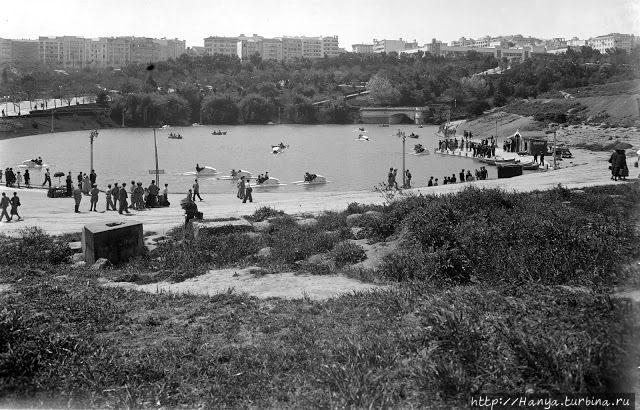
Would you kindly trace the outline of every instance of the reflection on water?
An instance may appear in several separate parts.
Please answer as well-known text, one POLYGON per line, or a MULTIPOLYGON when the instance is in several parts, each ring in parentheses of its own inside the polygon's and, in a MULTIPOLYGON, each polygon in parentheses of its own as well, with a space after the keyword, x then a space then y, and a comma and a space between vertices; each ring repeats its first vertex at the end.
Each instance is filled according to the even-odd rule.
MULTIPOLYGON (((287 186, 257 189, 273 192, 285 192, 371 190, 378 184, 386 181, 389 167, 398 168, 398 183, 402 184, 402 141, 394 135, 399 127, 408 134, 412 132, 420 135, 419 139, 407 139, 405 145, 406 168, 412 173, 412 186, 425 186, 431 175, 442 181, 445 175, 457 174, 463 169, 471 169, 472 173, 482 165, 470 158, 446 156, 437 154, 416 156, 410 153, 415 143, 420 143, 433 153, 438 141, 436 126, 426 126, 420 129, 413 125, 402 125, 390 128, 366 125, 368 141, 359 141, 358 125, 266 125, 262 126, 231 126, 173 127, 167 130, 156 129, 159 168, 165 171, 160 177, 160 184, 169 183, 170 193, 185 193, 194 183, 195 165, 214 167, 219 175, 198 177, 202 193, 235 193, 236 181, 216 179, 229 174, 232 169, 248 170, 256 177, 265 171, 287 186), (322 185, 296 185, 291 182, 303 180, 305 171, 322 175, 332 182, 322 185), (271 146, 281 142, 291 147, 278 154, 273 154, 271 146), (168 139, 169 132, 180 133, 184 139, 168 139), (213 130, 226 130, 226 135, 212 135, 213 130)), ((155 176, 148 173, 155 168, 153 129, 99 129, 99 136, 94 141, 94 163, 100 189, 113 182, 141 181, 146 187, 155 176)), ((0 168, 16 167, 24 160, 40 156, 50 165, 51 173, 71 171, 74 180, 79 171, 90 172, 90 131, 70 132, 38 135, 0 141, 0 168)), ((33 185, 42 184, 44 170, 30 169, 33 185)), ((497 178, 495 167, 487 167, 490 178, 497 178)))

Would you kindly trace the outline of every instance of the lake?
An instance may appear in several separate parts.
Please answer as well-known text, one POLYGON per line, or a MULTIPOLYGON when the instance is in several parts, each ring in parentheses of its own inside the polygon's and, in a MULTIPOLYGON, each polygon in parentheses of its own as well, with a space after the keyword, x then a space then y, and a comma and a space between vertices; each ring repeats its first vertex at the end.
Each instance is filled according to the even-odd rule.
MULTIPOLYGON (((463 169, 471 169, 472 173, 482 165, 469 158, 432 154, 439 140, 436 134, 438 126, 395 125, 390 127, 365 126, 370 141, 358 141, 358 125, 284 125, 174 127, 156 130, 159 166, 165 173, 160 176, 160 184, 169 183, 170 193, 184 193, 192 186, 195 176, 184 174, 195 171, 195 164, 217 168, 219 176, 228 175, 233 168, 250 171, 255 176, 266 171, 287 186, 257 189, 257 194, 263 189, 286 192, 371 190, 378 184, 386 181, 389 167, 398 168, 398 183, 402 185, 402 141, 394 135, 399 128, 408 135, 413 132, 420 135, 419 139, 406 138, 406 167, 412 174, 412 186, 425 186, 430 176, 438 178, 441 185, 444 175, 458 174, 463 169), (302 180, 305 172, 323 175, 331 182, 323 185, 295 185, 290 182, 302 180), (431 151, 431 155, 414 155, 409 153, 417 142, 431 151), (291 147, 280 154, 273 154, 270 146, 282 142, 291 147), (169 132, 182 134, 183 139, 168 139, 169 132), (215 130, 227 131, 226 135, 218 136, 210 134, 215 130)), ((155 167, 153 129, 99 129, 99 136, 94 141, 94 167, 98 176, 98 186, 102 189, 114 182, 142 181, 145 187, 156 177, 148 172, 155 167)), ((0 141, 0 165, 1 169, 18 166, 22 161, 40 156, 50 167, 52 176, 57 171, 72 172, 74 182, 79 171, 90 173, 90 131, 79 131, 36 135, 0 141)), ((234 182, 201 175, 199 180, 202 193, 232 193, 236 190, 234 182)), ((30 171, 33 184, 42 184, 44 171, 33 167, 30 171)), ((487 166, 490 178, 497 178, 496 167, 487 166)))

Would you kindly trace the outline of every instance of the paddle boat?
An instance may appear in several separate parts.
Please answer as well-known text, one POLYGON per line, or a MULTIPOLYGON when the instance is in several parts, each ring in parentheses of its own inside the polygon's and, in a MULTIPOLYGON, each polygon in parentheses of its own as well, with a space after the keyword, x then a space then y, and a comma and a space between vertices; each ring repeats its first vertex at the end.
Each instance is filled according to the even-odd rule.
POLYGON ((31 168, 39 168, 43 166, 43 162, 41 158, 37 158, 39 159, 33 159, 22 161, 21 166, 31 168))
POLYGON ((240 170, 232 170, 228 176, 224 176, 216 178, 219 180, 237 180, 243 177, 246 179, 252 179, 253 177, 251 172, 244 170, 238 169, 240 170))
POLYGON ((200 176, 214 175, 218 173, 218 171, 214 168, 209 166, 205 166, 201 167, 197 164, 196 166, 196 170, 195 175, 200 176))
POLYGON ((389 127, 389 124, 379 124, 379 127, 389 127))
POLYGON ((170 128, 170 125, 163 125, 163 126, 159 128, 161 129, 166 129, 170 128))
POLYGON ((254 185, 254 187, 274 187, 278 186, 285 185, 280 183, 279 179, 273 177, 269 177, 268 179, 260 181, 260 183, 256 178, 256 181, 254 185))
POLYGON ((407 136, 407 137, 416 139, 420 137, 419 136, 418 134, 414 134, 413 131, 411 134, 407 136))
POLYGON ((324 176, 307 172, 306 171, 303 181, 297 181, 293 182, 293 184, 304 185, 310 185, 323 184, 328 182, 326 178, 324 176))
POLYGON ((413 154, 416 155, 428 155, 430 154, 429 150, 427 150, 421 145, 423 144, 416 144, 413 149, 413 154))
POLYGON ((369 137, 362 134, 361 134, 356 138, 355 139, 355 140, 362 141, 368 141, 370 140, 369 137))
POLYGON ((289 145, 285 145, 281 142, 280 144, 276 145, 271 145, 272 151, 272 153, 277 154, 282 153, 284 150, 289 148, 289 145))
POLYGON ((195 127, 199 127, 203 126, 202 124, 198 123, 194 123, 191 125, 195 127))
POLYGON ((168 137, 168 138, 173 139, 183 139, 183 137, 179 134, 170 133, 168 137))
POLYGON ((423 128, 423 125, 419 124, 421 125, 418 125, 418 128, 423 128))
POLYGON ((364 127, 359 127, 356 131, 362 132, 366 132, 364 127))
POLYGON ((226 135, 227 133, 227 131, 223 131, 219 130, 218 131, 214 131, 210 134, 215 135, 226 135))

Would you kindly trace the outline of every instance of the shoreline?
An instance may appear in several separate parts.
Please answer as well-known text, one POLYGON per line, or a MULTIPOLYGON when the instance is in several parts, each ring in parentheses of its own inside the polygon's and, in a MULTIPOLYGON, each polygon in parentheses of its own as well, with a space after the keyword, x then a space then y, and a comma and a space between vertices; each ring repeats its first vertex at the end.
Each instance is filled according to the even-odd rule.
MULTIPOLYGON (((44 189, 8 188, 2 185, 0 191, 10 195, 17 191, 23 205, 18 209, 24 221, 0 222, 0 233, 15 236, 25 227, 36 226, 53 235, 78 232, 87 224, 122 221, 143 223, 145 231, 161 234, 184 222, 184 212, 178 204, 183 195, 175 194, 168 196, 172 206, 165 208, 155 208, 143 211, 132 211, 130 216, 120 215, 114 211, 88 212, 90 197, 84 196, 80 206, 81 214, 74 213, 74 202, 72 198, 48 198, 44 189)), ((385 204, 387 200, 382 193, 368 190, 339 192, 275 193, 254 191, 254 202, 244 204, 233 194, 202 194, 204 201, 196 202, 205 219, 242 216, 252 214, 261 207, 270 207, 288 214, 311 214, 316 215, 325 211, 344 211, 351 202, 366 204, 385 204)), ((403 195, 444 195, 461 191, 467 187, 488 188, 499 188, 507 191, 524 192, 551 189, 559 185, 571 189, 623 183, 638 183, 638 169, 633 167, 633 159, 628 158, 630 174, 626 182, 611 180, 608 168, 608 154, 590 157, 586 163, 509 178, 476 181, 429 187, 416 187, 401 191, 403 195)), ((105 196, 101 193, 97 208, 104 210, 106 206, 105 196)))

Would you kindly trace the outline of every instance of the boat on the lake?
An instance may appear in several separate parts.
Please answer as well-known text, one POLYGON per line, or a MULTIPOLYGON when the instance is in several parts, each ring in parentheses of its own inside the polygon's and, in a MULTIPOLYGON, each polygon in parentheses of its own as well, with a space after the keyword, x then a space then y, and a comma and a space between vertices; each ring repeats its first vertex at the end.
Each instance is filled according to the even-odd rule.
POLYGON ((303 185, 305 184, 310 185, 323 184, 328 182, 325 176, 306 172, 303 181, 296 181, 292 183, 294 184, 303 185))
POLYGON ((222 130, 215 131, 215 130, 210 134, 215 135, 226 135, 227 133, 227 131, 220 131, 222 130))
POLYGON ((279 179, 273 177, 269 177, 268 179, 263 180, 259 182, 256 180, 254 187, 273 187, 285 185, 280 183, 279 179))
POLYGON ((41 159, 32 159, 28 160, 22 161, 21 166, 31 168, 39 168, 43 166, 44 165, 41 159))
POLYGON ((219 180, 237 180, 243 177, 246 179, 250 179, 253 178, 252 173, 248 171, 239 169, 240 170, 232 170, 228 176, 224 176, 216 178, 219 180))
POLYGON ((168 137, 168 138, 173 139, 183 139, 183 137, 179 134, 170 133, 168 137))
POLYGON ((279 154, 283 152, 284 150, 289 148, 289 145, 285 145, 282 143, 275 145, 271 145, 272 151, 272 153, 277 154, 279 154))
POLYGON ((368 141, 370 140, 369 137, 362 134, 361 134, 356 138, 355 139, 355 140, 362 141, 368 141))
POLYGON ((417 139, 418 137, 419 139, 419 135, 412 132, 411 134, 406 137, 417 139))

